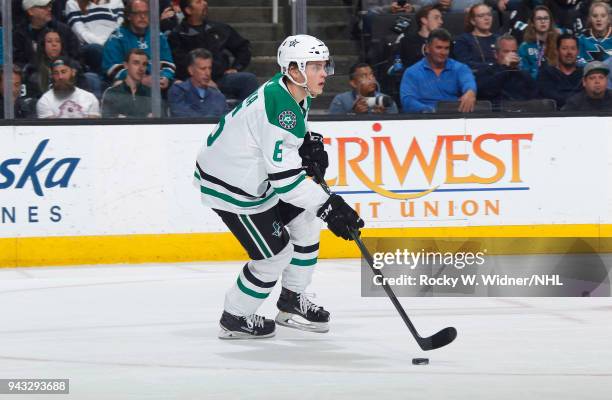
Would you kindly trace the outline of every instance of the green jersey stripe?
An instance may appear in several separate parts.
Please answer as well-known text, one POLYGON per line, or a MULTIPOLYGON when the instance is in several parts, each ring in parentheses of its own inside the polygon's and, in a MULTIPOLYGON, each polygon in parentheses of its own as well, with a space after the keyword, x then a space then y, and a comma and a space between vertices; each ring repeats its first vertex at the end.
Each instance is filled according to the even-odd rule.
POLYGON ((204 186, 200 186, 202 195, 203 194, 215 197, 232 204, 237 206, 246 208, 250 207, 254 207, 262 204, 266 202, 272 198, 277 193, 273 192, 270 195, 263 199, 254 201, 244 201, 236 199, 226 194, 222 193, 210 188, 204 186))
POLYGON ((306 175, 302 173, 293 183, 283 186, 274 188, 274 192, 279 193, 286 193, 292 190, 297 186, 304 180, 306 175))

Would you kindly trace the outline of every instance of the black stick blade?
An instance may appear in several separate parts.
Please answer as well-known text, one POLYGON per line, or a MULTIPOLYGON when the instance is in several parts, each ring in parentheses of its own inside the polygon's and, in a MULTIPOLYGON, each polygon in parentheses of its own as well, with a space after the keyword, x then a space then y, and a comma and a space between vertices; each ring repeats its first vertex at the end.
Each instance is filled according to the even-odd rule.
POLYGON ((445 346, 449 344, 454 341, 457 336, 457 330, 453 327, 448 327, 441 330, 435 334, 430 337, 426 338, 419 338, 418 343, 422 350, 427 351, 437 349, 445 346))

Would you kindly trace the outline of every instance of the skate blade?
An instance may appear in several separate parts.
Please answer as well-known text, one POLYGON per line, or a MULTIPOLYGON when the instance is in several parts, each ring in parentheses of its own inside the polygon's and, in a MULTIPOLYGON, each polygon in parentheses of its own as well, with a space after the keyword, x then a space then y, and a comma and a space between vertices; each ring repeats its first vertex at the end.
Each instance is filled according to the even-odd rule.
POLYGON ((321 333, 325 333, 329 331, 329 323, 325 322, 311 322, 300 316, 295 314, 279 311, 275 319, 275 322, 280 325, 291 328, 310 332, 321 333))
POLYGON ((265 335, 253 335, 243 332, 230 331, 221 326, 220 330, 218 334, 218 338, 224 340, 239 340, 258 339, 269 338, 275 336, 275 331, 265 335))

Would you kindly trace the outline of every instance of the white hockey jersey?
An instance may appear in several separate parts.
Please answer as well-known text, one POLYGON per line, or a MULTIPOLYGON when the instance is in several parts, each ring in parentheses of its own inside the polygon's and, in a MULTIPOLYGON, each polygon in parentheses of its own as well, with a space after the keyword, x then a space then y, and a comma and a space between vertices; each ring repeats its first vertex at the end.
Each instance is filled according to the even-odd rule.
POLYGON ((329 197, 319 185, 307 177, 301 166, 301 159, 298 152, 307 131, 306 121, 311 99, 305 98, 302 106, 294 100, 283 81, 283 75, 279 73, 236 107, 232 112, 222 117, 215 129, 206 139, 196 161, 195 181, 200 190, 203 203, 212 208, 242 214, 253 214, 263 212, 277 204, 281 200, 315 213, 329 197))

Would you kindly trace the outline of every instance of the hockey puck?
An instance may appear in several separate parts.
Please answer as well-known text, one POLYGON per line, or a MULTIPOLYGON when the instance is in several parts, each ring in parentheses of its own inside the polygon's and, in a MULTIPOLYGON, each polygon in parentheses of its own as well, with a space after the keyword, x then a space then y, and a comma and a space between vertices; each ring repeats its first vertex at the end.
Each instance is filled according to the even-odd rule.
POLYGON ((427 358, 413 358, 412 360, 412 364, 415 365, 428 365, 429 363, 429 359, 427 358))

